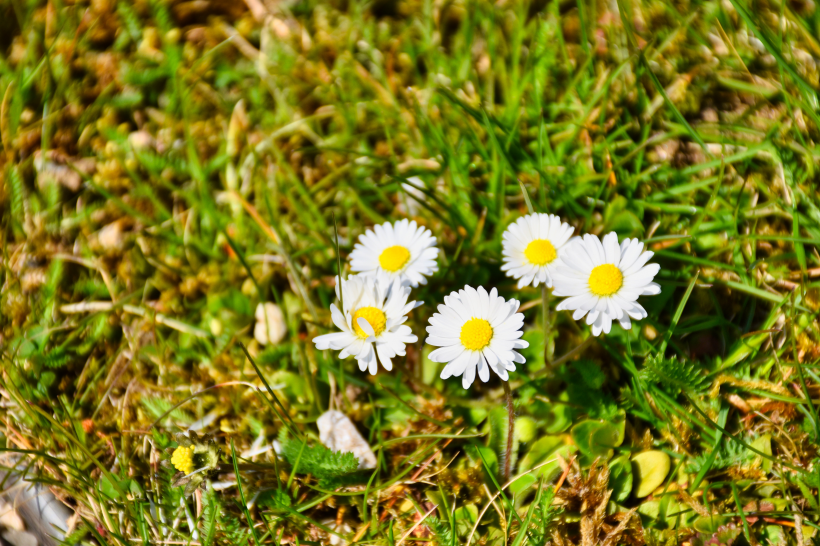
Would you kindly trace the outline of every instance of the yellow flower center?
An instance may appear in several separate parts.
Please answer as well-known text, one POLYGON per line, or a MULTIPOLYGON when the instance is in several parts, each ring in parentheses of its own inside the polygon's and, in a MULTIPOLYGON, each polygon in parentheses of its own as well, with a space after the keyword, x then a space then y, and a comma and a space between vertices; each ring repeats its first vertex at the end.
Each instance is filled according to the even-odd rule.
POLYGON ((538 266, 543 266, 555 260, 557 256, 556 250, 549 240, 541 239, 536 239, 529 243, 525 251, 525 256, 531 264, 538 266))
POLYGON ((171 463, 177 470, 185 474, 189 474, 194 471, 193 454, 193 447, 181 447, 176 448, 172 454, 171 463))
POLYGON ((406 265, 410 258, 410 253, 408 249, 400 245, 395 245, 385 249, 380 255, 379 260, 382 269, 391 272, 395 272, 401 270, 406 265))
POLYGON ((375 332, 375 336, 379 336, 384 331, 386 324, 386 316, 383 311, 375 307, 363 307, 354 312, 352 320, 354 332, 361 338, 367 338, 368 334, 358 325, 358 318, 364 318, 371 326, 375 332))
POLYGON ((598 296, 608 296, 617 292, 621 287, 623 283, 623 275, 619 268, 611 264, 602 264, 594 268, 591 272, 589 278, 589 286, 592 293, 598 296))
POLYGON ((466 349, 475 351, 480 350, 487 346, 492 338, 493 332, 491 325, 487 320, 476 318, 472 318, 463 324, 460 335, 460 340, 462 344, 466 349))

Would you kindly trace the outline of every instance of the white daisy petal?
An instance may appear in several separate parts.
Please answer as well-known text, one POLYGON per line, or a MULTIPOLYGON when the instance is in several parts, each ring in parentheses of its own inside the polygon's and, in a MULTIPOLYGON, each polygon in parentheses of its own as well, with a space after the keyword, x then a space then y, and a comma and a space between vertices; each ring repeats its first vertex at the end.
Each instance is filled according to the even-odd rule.
POLYGON ((457 376, 462 375, 467 367, 470 359, 470 351, 465 351, 455 359, 449 364, 445 368, 445 369, 442 373, 442 379, 446 370, 450 369, 450 375, 457 376))
POLYGON ((347 356, 353 356, 358 357, 362 350, 365 346, 365 341, 357 336, 353 337, 354 341, 344 348, 340 353, 340 358, 347 358, 347 356))
POLYGON ((341 330, 345 331, 349 331, 347 324, 344 317, 342 313, 335 304, 331 304, 330 308, 332 320, 335 326, 341 330))
POLYGON ((629 268, 624 270, 624 275, 629 275, 634 273, 640 270, 648 261, 654 254, 654 253, 650 251, 646 251, 641 254, 629 268))
POLYGON ((430 353, 428 358, 434 362, 450 362, 462 354, 465 349, 461 344, 457 344, 446 347, 443 347, 435 350, 430 353))
MULTIPOLYGON (((462 376, 462 387, 467 388, 475 381, 476 373, 483 383, 489 381, 491 370, 505 381, 509 379, 508 371, 515 370, 515 362, 524 363, 523 357, 511 349, 528 347, 528 343, 521 339, 524 315, 517 312, 520 304, 517 300, 506 300, 499 296, 495 288, 489 291, 482 287, 476 289, 466 285, 462 290, 452 293, 444 298, 444 304, 438 306, 438 312, 429 319, 427 344, 439 347, 431 352, 429 357, 432 361, 446 363, 441 373, 441 378, 446 379, 453 376, 462 376)), ((518 222, 515 227, 518 233, 526 231, 518 222)))
MULTIPOLYGON (((462 387, 467 390, 472 384, 475 378, 476 372, 476 364, 472 362, 472 358, 466 368, 462 376, 462 387)), ((477 354, 476 352, 472 354, 477 354)))
POLYGON ((604 237, 603 245, 605 254, 606 263, 609 263, 618 266, 620 261, 620 249, 618 244, 617 235, 615 232, 611 232, 604 237))
POLYGON ((368 340, 373 339, 371 340, 375 340, 375 330, 365 318, 361 317, 357 318, 357 323, 360 328, 368 334, 368 340))
POLYGON ((458 338, 454 337, 443 337, 431 335, 430 334, 425 341, 427 344, 439 347, 447 347, 459 342, 458 338))
POLYGON ((634 239, 627 239, 624 241, 625 245, 621 249, 621 260, 620 267, 625 270, 630 268, 634 264, 635 260, 639 257, 643 249, 643 244, 634 239))
POLYGON ((489 381, 490 375, 490 370, 486 360, 482 353, 480 354, 478 362, 478 375, 482 382, 486 382, 489 381))
POLYGON ((392 357, 396 355, 390 351, 385 345, 379 346, 377 344, 376 352, 381 363, 384 368, 388 371, 392 371, 392 357))
POLYGON ((641 295, 656 295, 661 293, 661 288, 659 284, 653 282, 649 282, 644 289, 641 295))
POLYGON ((370 359, 370 356, 373 351, 372 344, 364 344, 360 352, 357 356, 357 362, 361 372, 368 371, 370 359))
POLYGON ((343 348, 348 344, 351 337, 347 332, 337 332, 318 336, 313 340, 318 350, 324 350, 328 349, 339 350, 343 348))
POLYGON ((581 238, 573 238, 563 247, 558 259, 552 267, 553 294, 567 298, 557 304, 556 309, 573 311, 573 320, 584 320, 591 328, 593 335, 608 334, 615 320, 625 329, 631 328, 631 320, 641 320, 647 316, 646 311, 636 301, 640 295, 655 295, 661 293, 661 286, 652 281, 661 268, 658 264, 646 264, 654 253, 644 250, 644 245, 634 239, 626 239, 619 246, 616 233, 612 232, 605 235, 602 242, 598 237, 588 234, 581 238))
POLYGON ((456 367, 456 361, 462 359, 460 354, 456 359, 447 364, 443 369, 440 375, 440 379, 447 379, 453 375, 456 367))
POLYGON ((373 348, 370 344, 368 352, 367 350, 366 363, 367 369, 371 375, 376 375, 378 368, 378 362, 375 350, 373 348))
POLYGON ((609 334, 611 330, 612 320, 611 316, 607 313, 602 313, 601 317, 603 326, 603 332, 607 334, 609 334))
POLYGON ((493 370, 497 372, 497 368, 499 364, 499 360, 498 356, 494 353, 490 347, 486 347, 482 353, 485 359, 489 365, 493 370))
POLYGON ((637 303, 633 303, 633 308, 627 312, 632 319, 640 320, 647 317, 647 313, 643 307, 637 303))
POLYGON ((593 323, 591 324, 592 328, 592 332, 595 337, 599 336, 603 329, 603 324, 601 316, 599 316, 597 320, 593 323))

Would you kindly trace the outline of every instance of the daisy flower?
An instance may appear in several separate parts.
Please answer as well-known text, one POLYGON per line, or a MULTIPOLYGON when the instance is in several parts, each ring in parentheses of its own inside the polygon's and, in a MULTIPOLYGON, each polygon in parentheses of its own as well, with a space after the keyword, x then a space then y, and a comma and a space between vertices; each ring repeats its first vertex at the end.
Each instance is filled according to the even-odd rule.
POLYGON ((319 336, 312 340, 319 350, 340 350, 340 358, 355 357, 361 371, 367 370, 374 376, 378 368, 377 354, 382 366, 388 371, 392 369, 392 358, 398 355, 405 356, 405 343, 414 343, 418 339, 412 332, 409 326, 402 324, 408 319, 407 314, 422 302, 406 302, 410 293, 410 288, 401 284, 398 280, 388 283, 360 276, 353 276, 336 284, 336 292, 338 298, 341 285, 344 314, 334 303, 330 305, 332 322, 342 331, 319 336))
POLYGON ((618 320, 624 329, 631 329, 630 317, 637 320, 647 317, 645 309, 636 301, 640 295, 655 295, 661 292, 660 286, 652 281, 661 268, 658 264, 646 264, 654 253, 650 251, 643 251, 645 245, 636 239, 625 239, 619 246, 617 234, 611 231, 601 240, 597 237, 589 234, 570 243, 561 257, 553 273, 555 295, 568 297, 557 305, 557 310, 573 310, 573 319, 578 320, 587 315, 586 323, 591 325, 593 335, 597 336, 602 332, 609 334, 613 320, 618 320))
POLYGON ((162 462, 164 467, 178 470, 173 478, 172 487, 185 486, 184 495, 189 496, 204 483, 205 479, 214 475, 218 469, 221 450, 217 445, 211 433, 200 437, 193 431, 189 431, 188 435, 180 434, 175 435, 179 447, 167 449, 172 457, 162 462))
POLYGON ((389 223, 374 226, 373 230, 368 230, 361 235, 350 256, 351 269, 363 276, 373 277, 385 282, 390 282, 396 279, 415 288, 420 284, 426 284, 426 277, 438 270, 436 259, 438 252, 436 241, 429 229, 417 225, 415 221, 404 219, 393 224, 389 223))
POLYGON ((494 287, 489 293, 482 287, 475 289, 467 285, 461 290, 444 298, 444 304, 438 306, 438 311, 429 320, 427 343, 439 347, 430 353, 429 358, 434 362, 447 363, 441 374, 442 379, 461 375, 463 388, 468 388, 473 382, 477 372, 483 383, 489 380, 491 368, 503 381, 509 380, 508 372, 516 370, 515 363, 525 363, 524 357, 514 350, 528 347, 528 342, 521 340, 524 315, 517 312, 520 301, 513 299, 508 301, 498 295, 494 287))
POLYGON ((542 283, 549 287, 553 286, 552 275, 560 253, 572 235, 574 228, 570 225, 561 221, 558 216, 537 213, 522 217, 508 227, 503 236, 503 258, 504 264, 501 269, 509 276, 519 280, 518 289, 531 284, 535 287, 542 283))

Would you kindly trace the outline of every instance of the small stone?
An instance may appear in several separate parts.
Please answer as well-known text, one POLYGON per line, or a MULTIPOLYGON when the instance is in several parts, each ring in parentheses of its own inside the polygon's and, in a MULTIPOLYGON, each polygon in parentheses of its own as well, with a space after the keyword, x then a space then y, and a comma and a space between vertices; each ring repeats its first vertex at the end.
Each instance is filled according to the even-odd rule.
POLYGON ((101 228, 98 234, 98 241, 101 248, 107 251, 113 251, 117 250, 121 247, 123 238, 122 226, 119 221, 115 221, 101 228))
POLYGON ((255 314, 257 322, 254 329, 254 336, 257 342, 263 345, 271 344, 275 345, 282 341, 287 333, 287 328, 284 315, 280 307, 272 302, 258 304, 255 314))
POLYGON ((376 467, 377 461, 375 455, 367 442, 361 435, 351 420, 342 412, 335 410, 329 410, 321 415, 317 421, 321 442, 329 449, 334 451, 351 452, 359 459, 359 469, 371 469, 376 467))
POLYGON ((28 532, 10 529, 2 532, 2 538, 12 546, 38 546, 38 541, 35 535, 28 532))
POLYGON ((128 140, 133 149, 138 150, 143 150, 156 147, 156 142, 152 135, 147 130, 141 130, 133 132, 129 135, 128 140))
POLYGON ((13 507, 0 499, 0 527, 10 530, 19 531, 25 531, 25 525, 21 517, 13 507))
POLYGON ((337 533, 329 536, 329 544, 332 546, 347 546, 349 542, 337 535, 345 536, 352 533, 353 529, 346 521, 338 522, 334 520, 326 520, 324 524, 337 533))

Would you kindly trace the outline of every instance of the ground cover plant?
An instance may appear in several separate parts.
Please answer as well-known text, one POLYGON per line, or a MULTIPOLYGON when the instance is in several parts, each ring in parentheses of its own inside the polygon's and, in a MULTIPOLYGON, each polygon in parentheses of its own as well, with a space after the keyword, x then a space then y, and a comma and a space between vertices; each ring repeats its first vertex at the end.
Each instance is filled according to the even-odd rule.
POLYGON ((43 485, 73 511, 61 540, 67 544, 341 544, 541 545, 814 544, 820 540, 819 282, 820 202, 818 191, 820 13, 812 0, 613 1, 253 0, 0 0, 0 264, 0 413, 4 491, 15 473, 43 485), (654 252, 631 300, 628 269, 601 268, 570 249, 596 248, 604 252, 654 252), (510 304, 508 329, 471 315, 452 333, 457 297, 510 304), (389 224, 408 237, 412 221, 432 249, 410 274, 401 241, 372 250, 389 224), (555 215, 549 234, 521 242, 533 214, 555 215), (509 345, 506 361, 485 351, 494 335, 509 345), (362 308, 349 299, 370 292, 381 274, 379 292, 362 308), (590 308, 589 293, 616 306, 590 308), (456 341, 477 356, 464 363, 456 341))

